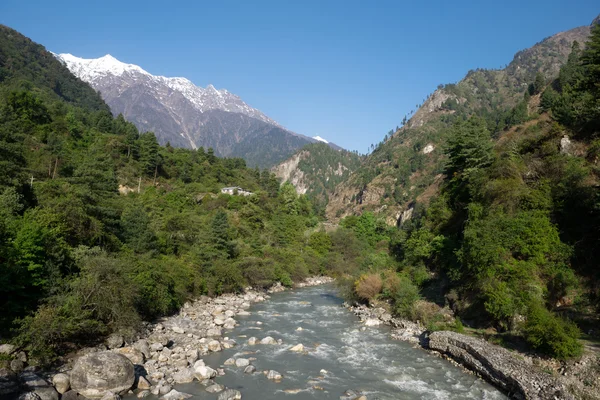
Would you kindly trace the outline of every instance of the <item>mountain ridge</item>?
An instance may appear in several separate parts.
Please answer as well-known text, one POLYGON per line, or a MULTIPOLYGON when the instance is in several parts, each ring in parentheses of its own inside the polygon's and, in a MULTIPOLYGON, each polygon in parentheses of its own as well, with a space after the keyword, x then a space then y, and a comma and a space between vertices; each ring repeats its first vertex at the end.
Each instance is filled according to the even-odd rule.
POLYGON ((546 82, 556 77, 561 66, 565 64, 575 41, 583 44, 590 34, 590 26, 582 26, 547 37, 529 48, 518 51, 505 69, 478 69, 469 71, 461 81, 453 84, 441 85, 430 95, 410 118, 386 141, 381 143, 363 162, 360 168, 346 181, 340 183, 333 193, 327 206, 327 217, 333 221, 346 216, 371 211, 382 214, 390 225, 401 224, 417 205, 427 203, 428 199, 436 193, 444 166, 444 155, 445 131, 460 116, 478 115, 486 120, 489 128, 496 136, 505 130, 515 118, 518 106, 525 107, 526 115, 530 107, 522 98, 539 72, 546 82), (505 117, 497 119, 500 114, 505 117))
MULTIPOLYGON (((236 156, 244 158, 250 166, 268 168, 287 158, 304 145, 319 141, 313 138, 290 131, 260 111, 248 105, 238 96, 224 89, 216 89, 212 84, 202 89, 187 78, 156 76, 136 65, 122 62, 109 54, 95 59, 83 59, 67 53, 54 55, 76 76, 97 90, 115 115, 120 114, 135 124, 140 131, 153 131, 161 144, 169 143, 174 146, 196 149, 201 147, 214 149, 216 155, 225 157, 236 156)), ((329 143, 331 147, 340 150, 339 146, 329 143)))

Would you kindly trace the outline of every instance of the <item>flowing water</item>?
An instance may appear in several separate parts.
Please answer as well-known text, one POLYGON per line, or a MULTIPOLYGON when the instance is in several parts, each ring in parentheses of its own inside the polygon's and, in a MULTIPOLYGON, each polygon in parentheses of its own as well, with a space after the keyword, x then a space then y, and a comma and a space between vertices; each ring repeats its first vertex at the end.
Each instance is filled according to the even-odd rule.
MULTIPOLYGON (((504 395, 490 385, 445 361, 407 343, 390 340, 388 327, 363 327, 352 313, 340 305, 344 301, 336 296, 335 288, 331 284, 273 294, 270 300, 252 306, 250 316, 237 316, 239 326, 227 334, 239 343, 235 348, 204 357, 206 364, 216 369, 229 357, 257 358, 250 362, 258 369, 254 375, 244 374, 243 369, 235 366, 224 366, 227 375, 215 378, 216 382, 240 391, 244 400, 288 399, 292 400, 315 399, 339 399, 347 389, 359 390, 370 399, 507 399, 504 395), (283 340, 283 345, 248 345, 246 339, 253 336, 261 339, 267 336, 283 340), (261 371, 271 369, 280 372, 284 378, 279 382, 269 381, 261 371), (290 352, 289 348, 300 343, 304 344, 305 353, 290 352)), ((195 383, 178 385, 177 389, 203 399, 215 399, 217 395, 206 393, 202 385, 195 383)))

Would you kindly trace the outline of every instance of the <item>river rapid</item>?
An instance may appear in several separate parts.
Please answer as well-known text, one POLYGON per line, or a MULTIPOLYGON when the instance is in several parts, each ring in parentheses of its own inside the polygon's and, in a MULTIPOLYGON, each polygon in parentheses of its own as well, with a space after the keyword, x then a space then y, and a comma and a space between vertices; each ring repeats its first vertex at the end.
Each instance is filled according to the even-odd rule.
MULTIPOLYGON (((352 313, 342 306, 343 300, 339 298, 333 285, 323 285, 273 294, 270 300, 253 305, 249 310, 251 315, 237 317, 239 325, 227 335, 239 343, 234 348, 204 356, 204 362, 213 368, 222 367, 227 374, 215 378, 216 382, 241 392, 244 400, 291 399, 338 399, 349 389, 360 391, 369 399, 507 399, 504 395, 492 386, 444 360, 406 343, 391 340, 388 327, 363 327, 352 313), (253 374, 244 374, 244 368, 224 364, 228 358, 250 358, 257 371, 253 374), (283 341, 282 345, 247 344, 248 338, 255 337, 259 340, 267 336, 283 341), (263 374, 264 370, 277 370, 284 378, 279 382, 271 381, 263 374), (292 352, 290 347, 303 343, 304 352, 292 352)), ((207 393, 199 382, 177 385, 177 390, 191 394, 200 399, 214 399, 218 395, 207 393)))

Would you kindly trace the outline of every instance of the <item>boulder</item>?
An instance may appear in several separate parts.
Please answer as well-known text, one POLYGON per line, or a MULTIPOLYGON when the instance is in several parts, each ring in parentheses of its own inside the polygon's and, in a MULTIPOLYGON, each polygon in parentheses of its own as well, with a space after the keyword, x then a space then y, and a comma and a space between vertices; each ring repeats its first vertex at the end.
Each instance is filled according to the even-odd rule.
POLYGON ((268 336, 264 338, 260 341, 261 344, 272 345, 276 345, 277 343, 277 341, 273 338, 269 336, 268 336))
POLYGON ((365 326, 377 326, 381 324, 381 322, 379 319, 373 318, 369 318, 365 320, 364 323, 365 326))
POLYGON ((136 379, 138 379, 137 384, 137 388, 143 390, 149 390, 151 387, 151 385, 149 381, 144 376, 140 376, 136 379))
POLYGON ((244 370, 244 373, 247 374, 251 374, 255 372, 256 371, 256 367, 252 365, 248 365, 244 370))
POLYGON ((102 398, 106 392, 110 392, 118 394, 124 393, 130 389, 134 383, 135 379, 134 367, 132 362, 126 356, 109 351, 93 353, 79 358, 76 362, 71 373, 71 388, 89 399, 102 398))
POLYGON ((25 391, 34 392, 43 400, 59 400, 59 395, 55 388, 46 381, 39 376, 32 372, 26 372, 22 374, 21 373, 20 377, 23 387, 25 391))
POLYGON ((113 334, 108 337, 106 341, 106 344, 109 349, 113 349, 122 347, 124 344, 124 340, 123 336, 117 334, 113 334))
MULTIPOLYGON (((134 343, 133 347, 138 350, 143 354, 145 358, 150 358, 151 356, 151 349, 149 345, 147 340, 143 339, 142 339, 134 343)), ((160 349, 157 350, 163 349, 162 348, 162 344, 160 349)))
POLYGON ((139 350, 134 347, 122 347, 124 348, 115 349, 114 351, 119 354, 121 354, 128 358, 133 364, 141 365, 144 363, 145 359, 143 352, 139 350))
POLYGON ((250 345, 256 345, 258 343, 258 339, 256 337, 252 337, 248 339, 247 343, 250 345))
POLYGON ((10 398, 12 394, 16 394, 19 390, 19 386, 17 376, 14 372, 6 368, 0 368, 0 398, 10 398))
POLYGON ((173 389, 168 392, 168 393, 161 397, 162 400, 183 400, 194 396, 190 395, 192 394, 183 393, 178 391, 174 389, 173 389))
POLYGON ((278 372, 274 370, 269 370, 267 374, 267 379, 273 380, 275 381, 279 381, 282 379, 282 375, 278 372))
POLYGON ((217 372, 213 369, 209 367, 205 366, 199 366, 196 368, 194 368, 193 376, 200 381, 213 378, 217 375, 217 372))
POLYGON ((70 390, 61 395, 61 400, 81 400, 78 395, 76 391, 72 390, 70 390))
POLYGON ((208 348, 210 351, 217 352, 222 350, 222 347, 219 341, 215 340, 211 340, 208 344, 208 348))
POLYGON ((41 400, 41 398, 37 393, 33 392, 24 392, 26 393, 22 393, 18 398, 18 400, 41 400))
POLYGON ((245 367, 249 365, 250 363, 250 361, 248 359, 244 358, 239 358, 235 360, 235 364, 236 366, 242 368, 240 367, 245 367))
POLYGON ((152 343, 150 346, 151 351, 157 352, 162 350, 164 346, 160 343, 152 343))
POLYGON ((187 368, 173 374, 172 377, 175 382, 179 384, 192 382, 194 379, 194 373, 195 372, 190 369, 187 368))
POLYGON ((171 327, 171 330, 176 333, 180 334, 184 334, 185 332, 186 331, 182 328, 178 326, 175 326, 171 327))
POLYGON ((52 383, 57 391, 59 392, 57 393, 63 394, 69 390, 70 388, 70 379, 68 375, 63 373, 61 373, 54 375, 52 379, 52 383))
POLYGON ((19 373, 23 371, 25 367, 25 363, 23 361, 16 359, 10 361, 10 369, 16 373, 19 373))
POLYGON ((303 344, 297 344, 289 349, 290 351, 297 352, 303 352, 304 350, 303 344))
POLYGON ((224 390, 225 388, 223 385, 215 383, 211 384, 212 385, 207 386, 205 390, 210 393, 218 393, 224 390))
POLYGON ((224 363, 224 365, 234 365, 236 364, 236 360, 234 358, 231 358, 227 359, 224 363))
POLYGON ((513 354, 506 349, 480 339, 449 331, 438 331, 429 334, 429 348, 449 356, 475 372, 506 392, 513 394, 515 398, 521 398, 533 400, 552 399, 559 398, 565 400, 575 399, 565 386, 554 377, 534 368, 524 360, 513 354))
POLYGON ((228 389, 219 394, 217 400, 241 400, 242 396, 240 392, 236 390, 232 389, 228 389))
POLYGON ((121 400, 121 397, 118 395, 111 392, 106 392, 104 396, 100 399, 103 400, 121 400))
POLYGON ((151 394, 150 390, 142 390, 137 394, 137 398, 141 399, 150 396, 151 394))
POLYGON ((7 355, 9 355, 16 351, 16 346, 11 344, 4 344, 0 345, 0 354, 7 355))

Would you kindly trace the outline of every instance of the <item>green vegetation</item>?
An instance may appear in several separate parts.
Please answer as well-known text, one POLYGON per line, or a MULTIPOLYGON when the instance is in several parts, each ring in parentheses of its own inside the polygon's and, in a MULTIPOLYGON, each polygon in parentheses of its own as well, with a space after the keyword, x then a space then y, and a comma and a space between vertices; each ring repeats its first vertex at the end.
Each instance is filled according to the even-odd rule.
POLYGON ((538 351, 563 359, 579 355, 582 350, 577 326, 567 318, 577 316, 577 310, 600 306, 598 290, 600 279, 591 254, 598 254, 600 239, 600 194, 598 187, 599 171, 593 156, 600 128, 598 109, 600 77, 597 72, 600 67, 600 26, 596 26, 584 51, 575 43, 572 54, 556 80, 544 89, 545 81, 538 76, 530 88, 533 95, 542 92, 540 107, 548 111, 556 122, 543 117, 526 128, 518 127, 515 132, 502 133, 494 146, 485 120, 475 115, 455 122, 447 129, 445 178, 440 193, 413 221, 402 228, 396 251, 403 271, 425 266, 436 278, 422 287, 425 294, 429 285, 440 285, 446 293, 445 300, 464 321, 476 326, 491 326, 502 332, 509 331, 521 336, 538 351), (578 141, 578 151, 571 142, 566 150, 560 140, 566 134, 578 141))
POLYGON ((286 286, 311 274, 323 274, 334 251, 346 245, 317 228, 318 220, 307 197, 297 195, 291 184, 282 185, 270 172, 247 168, 244 160, 216 158, 212 149, 190 150, 159 146, 152 132, 141 133, 121 116, 113 117, 96 92, 75 78, 49 53, 11 29, 0 26, 0 161, 3 173, 0 179, 0 334, 28 351, 30 358, 45 363, 72 347, 96 341, 114 331, 132 334, 142 320, 174 312, 189 296, 239 291, 248 285, 266 287, 279 280, 286 286), (249 196, 220 194, 221 187, 238 186, 253 193, 249 196))

